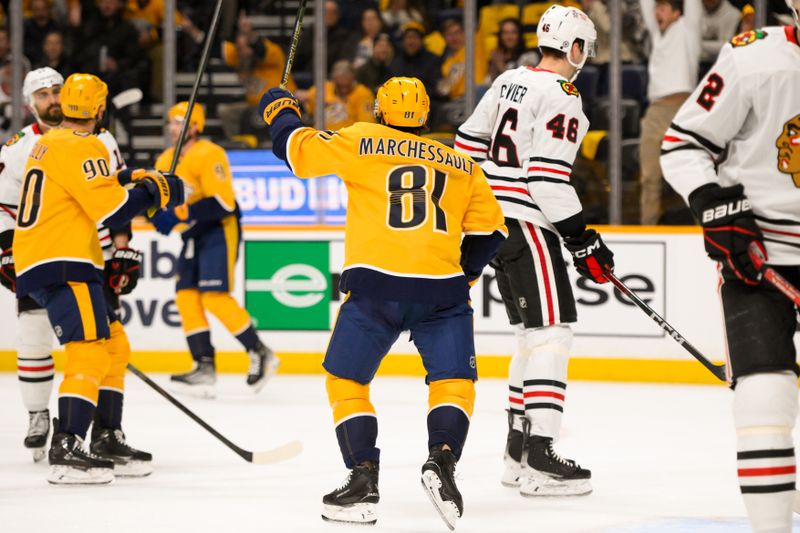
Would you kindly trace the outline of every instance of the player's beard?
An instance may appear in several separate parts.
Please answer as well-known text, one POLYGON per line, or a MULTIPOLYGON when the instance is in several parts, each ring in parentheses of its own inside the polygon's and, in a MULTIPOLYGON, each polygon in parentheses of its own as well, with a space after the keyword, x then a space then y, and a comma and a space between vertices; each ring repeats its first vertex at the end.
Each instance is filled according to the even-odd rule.
POLYGON ((61 109, 60 104, 52 104, 43 112, 39 111, 38 115, 39 120, 45 123, 50 126, 57 126, 62 122, 63 118, 63 114, 61 109))

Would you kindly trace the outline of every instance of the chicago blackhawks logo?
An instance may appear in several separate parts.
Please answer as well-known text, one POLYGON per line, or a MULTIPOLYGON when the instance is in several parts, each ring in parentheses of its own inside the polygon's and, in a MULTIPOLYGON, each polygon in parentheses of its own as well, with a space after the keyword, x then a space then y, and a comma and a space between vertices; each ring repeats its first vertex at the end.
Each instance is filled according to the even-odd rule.
POLYGON ((800 113, 785 123, 781 134, 776 141, 776 146, 778 149, 778 170, 783 173, 790 174, 796 187, 800 188, 800 113))
POLYGON ((764 39, 767 35, 767 33, 761 30, 752 30, 745 32, 741 33, 733 37, 730 42, 735 47, 741 47, 746 46, 753 43, 760 39, 764 39))
POLYGON ((579 91, 575 85, 567 81, 563 80, 559 80, 559 83, 563 91, 568 95, 578 97, 579 95, 579 91))

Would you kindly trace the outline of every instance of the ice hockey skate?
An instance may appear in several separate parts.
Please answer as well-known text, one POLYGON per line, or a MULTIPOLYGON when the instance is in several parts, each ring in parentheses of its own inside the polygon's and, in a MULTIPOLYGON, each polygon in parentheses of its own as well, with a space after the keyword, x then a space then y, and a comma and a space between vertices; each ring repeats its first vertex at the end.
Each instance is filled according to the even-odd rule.
POLYGON ((501 478, 502 485, 509 487, 519 487, 524 451, 524 434, 529 426, 529 421, 522 415, 516 415, 522 417, 523 430, 518 430, 513 428, 514 418, 514 414, 507 410, 509 427, 504 455, 504 471, 501 478))
MULTIPOLYGON (((55 429, 49 453, 50 472, 47 477, 49 483, 55 485, 90 485, 111 483, 114 479, 114 463, 101 458, 86 450, 82 439, 78 436, 66 433, 60 433, 55 429)), ((53 424, 57 427, 57 422, 53 424)))
POLYGON ((216 397, 216 372, 213 360, 207 360, 203 359, 196 363, 193 369, 188 373, 172 375, 170 378, 170 388, 173 392, 201 398, 212 399, 216 397))
POLYGON ((114 476, 125 477, 144 477, 150 475, 153 470, 151 454, 131 447, 127 444, 124 432, 120 429, 109 429, 99 427, 96 420, 92 427, 90 451, 98 457, 113 462, 114 476))
POLYGON ((546 496, 569 496, 589 494, 592 490, 591 483, 591 472, 580 467, 575 461, 561 457, 553 450, 553 438, 533 435, 526 439, 527 457, 520 479, 520 494, 527 497, 546 496))
POLYGON ((49 410, 45 409, 44 411, 29 412, 29 428, 26 436, 24 440, 24 446, 31 450, 34 462, 40 462, 47 456, 47 442, 50 430, 50 417, 49 410))
POLYGON ((246 381, 248 386, 257 394, 277 370, 280 363, 279 359, 270 348, 260 342, 259 345, 255 350, 249 352, 250 364, 246 381))
POLYGON ((365 462, 353 467, 341 487, 323 496, 323 505, 322 518, 326 521, 366 525, 373 525, 377 522, 376 505, 379 501, 378 481, 379 477, 379 465, 372 462, 365 462))
POLYGON ((442 445, 438 445, 431 450, 428 458, 422 468, 422 484, 431 501, 450 530, 454 530, 456 522, 463 515, 463 500, 454 480, 456 460, 455 456, 451 450, 445 450, 442 445))

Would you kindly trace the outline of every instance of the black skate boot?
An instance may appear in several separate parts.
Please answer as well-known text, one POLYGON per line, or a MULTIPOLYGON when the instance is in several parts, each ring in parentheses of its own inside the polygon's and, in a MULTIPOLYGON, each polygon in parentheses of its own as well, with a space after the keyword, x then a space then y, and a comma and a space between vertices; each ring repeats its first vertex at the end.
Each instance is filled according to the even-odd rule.
POLYGON ((456 459, 452 451, 443 449, 443 445, 438 445, 431 449, 428 459, 422 467, 422 484, 431 501, 450 530, 454 530, 456 522, 463 515, 463 500, 454 480, 456 459))
POLYGON ((584 495, 592 492, 591 481, 591 472, 580 467, 575 461, 561 457, 553 450, 553 438, 533 435, 526 439, 527 459, 520 481, 520 493, 524 496, 555 496, 584 495))
POLYGON ((81 484, 85 485, 96 484, 108 484, 114 480, 114 466, 113 462, 98 457, 85 449, 81 438, 75 435, 58 432, 57 418, 54 422, 54 432, 48 456, 50 467, 50 471, 47 478, 48 482, 55 485, 81 484))
POLYGON ((115 475, 119 477, 144 477, 151 474, 153 470, 151 454, 131 447, 127 444, 124 432, 120 429, 101 428, 95 419, 91 434, 92 439, 90 447, 91 452, 101 458, 113 462, 115 475))
POLYGON ((322 520, 329 521, 368 525, 373 525, 377 522, 376 505, 379 501, 378 481, 379 477, 379 465, 371 461, 367 461, 357 465, 352 469, 341 487, 323 496, 322 520))
POLYGON ((170 388, 176 392, 198 397, 212 399, 216 397, 216 373, 213 359, 201 359, 190 372, 182 374, 172 375, 170 378, 170 388))
POLYGON ((276 371, 280 363, 280 361, 271 349, 262 343, 259 343, 255 350, 249 352, 250 364, 246 381, 248 386, 256 393, 260 391, 268 380, 276 371))
POLYGON ((524 415, 516 415, 507 409, 509 427, 504 457, 504 462, 505 468, 501 480, 502 485, 509 487, 519 487, 524 453, 524 435, 529 432, 530 423, 524 415), (515 418, 521 418, 522 430, 514 429, 514 424, 515 418))
POLYGON ((47 442, 50 430, 50 418, 49 409, 44 409, 46 410, 29 412, 29 428, 26 436, 24 440, 24 446, 32 451, 34 462, 39 462, 44 459, 47 454, 47 442))

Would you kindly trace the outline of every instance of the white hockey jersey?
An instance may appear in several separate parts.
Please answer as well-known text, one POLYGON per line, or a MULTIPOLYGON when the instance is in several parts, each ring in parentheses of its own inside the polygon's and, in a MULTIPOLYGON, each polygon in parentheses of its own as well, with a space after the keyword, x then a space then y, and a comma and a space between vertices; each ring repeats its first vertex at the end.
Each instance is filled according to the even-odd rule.
POLYGON ((788 27, 768 27, 738 35, 723 47, 716 63, 678 112, 664 138, 660 161, 665 178, 685 199, 701 185, 718 182, 722 187, 742 183, 764 237, 770 263, 800 265, 800 52, 794 26, 788 27))
POLYGON ((503 73, 494 82, 465 123, 457 130, 455 148, 473 157, 481 166, 506 217, 528 221, 556 232, 554 224, 582 212, 582 206, 570 181, 572 163, 590 124, 583 112, 581 98, 575 86, 559 74, 546 70, 523 66, 503 73))
MULTIPOLYGON (((43 134, 38 123, 34 122, 17 133, 0 148, 0 232, 14 229, 21 187, 28 157, 39 137, 43 134)), ((112 134, 106 130, 102 130, 97 135, 107 149, 110 156, 109 169, 112 173, 120 169, 125 169, 126 165, 121 156, 118 144, 112 134)), ((98 226, 99 239, 107 260, 110 256, 112 243, 109 228, 98 226)))

